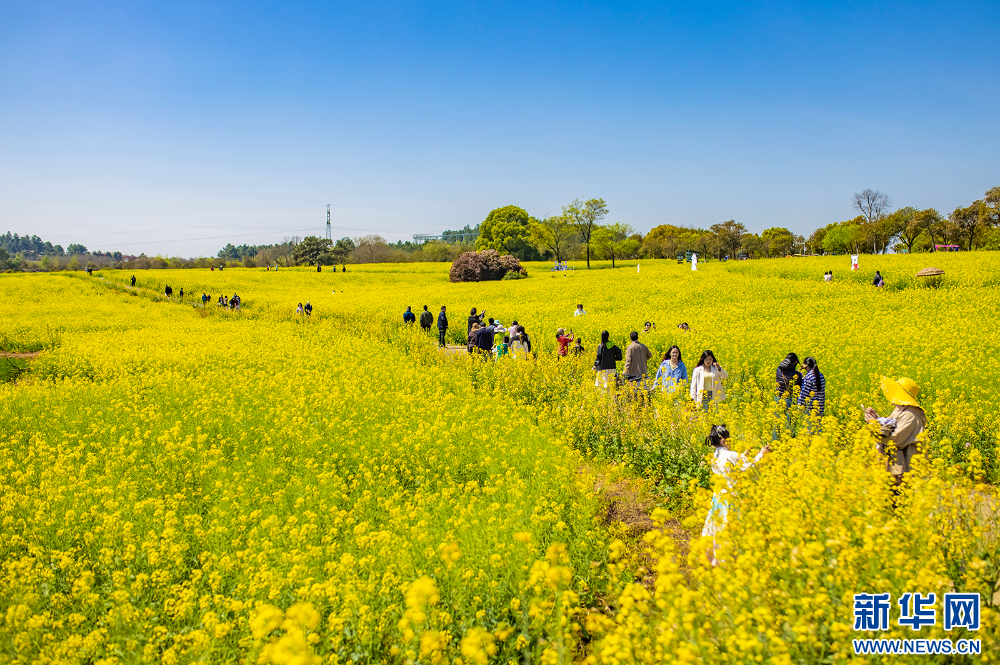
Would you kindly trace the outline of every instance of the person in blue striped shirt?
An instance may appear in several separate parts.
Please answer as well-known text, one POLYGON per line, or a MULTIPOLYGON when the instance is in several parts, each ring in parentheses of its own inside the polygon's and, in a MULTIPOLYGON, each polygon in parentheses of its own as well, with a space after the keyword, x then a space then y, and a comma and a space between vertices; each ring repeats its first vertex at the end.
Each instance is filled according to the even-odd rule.
POLYGON ((808 357, 803 360, 803 365, 806 370, 798 400, 798 405, 805 408, 810 413, 814 412, 817 416, 822 417, 825 407, 825 393, 826 383, 824 375, 820 372, 817 362, 813 357, 808 357))

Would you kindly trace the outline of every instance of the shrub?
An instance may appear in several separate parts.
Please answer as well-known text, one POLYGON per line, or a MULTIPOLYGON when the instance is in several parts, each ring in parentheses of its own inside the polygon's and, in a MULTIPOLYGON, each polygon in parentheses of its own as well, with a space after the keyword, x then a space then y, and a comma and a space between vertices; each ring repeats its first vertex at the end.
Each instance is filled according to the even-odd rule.
POLYGON ((479 252, 466 252, 462 254, 453 262, 449 276, 451 282, 492 281, 504 279, 509 273, 520 274, 522 270, 519 260, 515 257, 510 255, 501 256, 495 249, 489 249, 479 252))
POLYGON ((481 281, 482 264, 476 252, 464 252, 453 262, 449 276, 451 282, 476 282, 481 281))

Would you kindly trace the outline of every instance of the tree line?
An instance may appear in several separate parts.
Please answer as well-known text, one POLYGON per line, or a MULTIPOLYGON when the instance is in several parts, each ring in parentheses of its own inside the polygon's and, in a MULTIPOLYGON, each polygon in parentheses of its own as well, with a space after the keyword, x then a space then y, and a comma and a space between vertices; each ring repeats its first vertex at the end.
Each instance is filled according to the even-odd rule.
POLYGON ((559 215, 537 218, 518 206, 508 205, 494 209, 475 227, 444 231, 441 238, 421 242, 401 241, 392 244, 379 234, 330 241, 314 236, 285 238, 283 242, 266 245, 225 245, 214 258, 124 256, 119 252, 91 251, 81 244, 70 244, 64 249, 34 235, 0 234, 0 271, 33 269, 52 270, 90 267, 167 268, 194 268, 225 265, 250 267, 422 261, 452 262, 465 251, 493 249, 526 261, 548 260, 563 261, 600 259, 615 262, 622 259, 669 258, 692 251, 706 258, 761 258, 800 254, 830 254, 934 251, 936 246, 948 245, 967 250, 1000 250, 1000 187, 993 187, 981 198, 944 215, 934 208, 920 209, 909 206, 894 209, 888 194, 869 188, 851 197, 857 217, 823 226, 806 238, 778 225, 753 234, 743 223, 730 220, 711 225, 708 229, 661 224, 642 235, 627 223, 606 223, 610 210, 602 198, 576 199, 563 207, 559 215))

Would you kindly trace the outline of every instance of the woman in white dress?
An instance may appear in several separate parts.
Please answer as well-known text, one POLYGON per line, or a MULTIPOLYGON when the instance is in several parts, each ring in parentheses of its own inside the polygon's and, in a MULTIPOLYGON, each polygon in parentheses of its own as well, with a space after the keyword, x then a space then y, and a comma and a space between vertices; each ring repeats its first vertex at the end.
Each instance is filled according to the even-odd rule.
POLYGON ((712 475, 721 476, 726 483, 713 494, 711 506, 706 519, 702 534, 703 537, 710 536, 714 539, 712 545, 708 551, 708 558, 712 565, 717 565, 716 553, 717 547, 715 536, 725 528, 728 520, 729 502, 734 482, 729 473, 736 471, 745 471, 755 464, 771 449, 767 446, 763 447, 753 460, 747 461, 745 453, 738 453, 730 449, 728 445, 730 434, 726 425, 713 425, 706 441, 713 448, 712 467, 712 475))

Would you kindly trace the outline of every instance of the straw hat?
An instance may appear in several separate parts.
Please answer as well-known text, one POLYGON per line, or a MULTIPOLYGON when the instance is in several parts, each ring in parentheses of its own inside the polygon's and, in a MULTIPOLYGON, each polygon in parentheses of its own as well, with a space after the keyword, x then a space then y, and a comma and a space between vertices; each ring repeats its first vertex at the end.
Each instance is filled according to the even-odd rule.
POLYGON ((899 406, 918 406, 917 397, 919 389, 915 381, 909 378, 901 377, 897 382, 887 377, 883 376, 881 379, 881 385, 883 392, 888 400, 893 404, 899 406))
POLYGON ((561 336, 565 333, 564 328, 558 328, 557 331, 557 336, 561 336))

